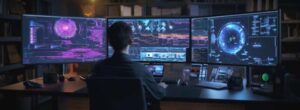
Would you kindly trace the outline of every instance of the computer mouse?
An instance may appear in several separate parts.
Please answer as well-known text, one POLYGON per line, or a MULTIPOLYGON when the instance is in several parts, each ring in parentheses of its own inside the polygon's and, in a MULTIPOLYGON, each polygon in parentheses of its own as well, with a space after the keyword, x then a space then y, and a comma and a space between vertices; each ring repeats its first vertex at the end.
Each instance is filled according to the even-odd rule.
POLYGON ((23 84, 25 87, 26 88, 42 88, 42 85, 38 83, 31 81, 24 81, 23 84))
POLYGON ((70 77, 69 76, 68 81, 75 81, 76 80, 75 77, 70 77))

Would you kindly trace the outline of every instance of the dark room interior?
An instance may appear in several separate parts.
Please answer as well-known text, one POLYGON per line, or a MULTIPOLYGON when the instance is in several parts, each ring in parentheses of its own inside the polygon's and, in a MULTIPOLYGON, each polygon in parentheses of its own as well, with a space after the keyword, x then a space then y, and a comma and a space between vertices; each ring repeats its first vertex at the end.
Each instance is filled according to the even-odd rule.
POLYGON ((300 110, 300 0, 295 0, 0 0, 0 110, 137 110, 300 110))

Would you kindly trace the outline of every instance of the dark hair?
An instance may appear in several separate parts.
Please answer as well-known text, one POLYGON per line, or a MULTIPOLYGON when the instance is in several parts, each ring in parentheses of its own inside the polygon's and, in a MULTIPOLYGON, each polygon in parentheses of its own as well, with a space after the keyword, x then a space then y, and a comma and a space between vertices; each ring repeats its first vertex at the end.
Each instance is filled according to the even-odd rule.
POLYGON ((110 44, 115 51, 121 51, 127 47, 127 45, 129 45, 131 39, 132 33, 131 27, 124 22, 120 22, 122 21, 118 22, 117 22, 113 24, 108 28, 107 33, 108 40, 110 44))

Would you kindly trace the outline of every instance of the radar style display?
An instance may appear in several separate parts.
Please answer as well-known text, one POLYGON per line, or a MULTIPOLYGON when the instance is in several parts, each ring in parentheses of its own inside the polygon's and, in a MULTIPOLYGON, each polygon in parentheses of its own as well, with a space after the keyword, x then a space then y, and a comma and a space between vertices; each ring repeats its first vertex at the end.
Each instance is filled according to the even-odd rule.
POLYGON ((263 12, 244 14, 233 15, 221 16, 202 18, 192 18, 192 42, 193 40, 192 49, 192 62, 204 62, 226 64, 253 65, 261 65, 270 66, 278 64, 279 38, 279 15, 278 11, 270 11, 268 12, 263 12), (201 38, 206 38, 207 35, 210 41, 204 40, 199 39, 201 38), (207 52, 208 56, 203 55, 203 53, 207 52))
POLYGON ((106 58, 106 49, 107 47, 105 35, 106 33, 106 22, 104 18, 90 18, 68 17, 50 16, 28 15, 23 15, 23 64, 49 63, 57 63, 80 62, 88 62, 95 61, 106 58))
MULTIPOLYGON (((133 33, 133 43, 130 47, 130 56, 132 60, 137 61, 163 62, 186 62, 186 50, 189 46, 190 23, 188 18, 112 18, 108 20, 109 27, 110 26, 117 21, 121 21, 125 22, 131 26, 133 33)), ((109 56, 113 55, 113 49, 109 46, 109 56)))

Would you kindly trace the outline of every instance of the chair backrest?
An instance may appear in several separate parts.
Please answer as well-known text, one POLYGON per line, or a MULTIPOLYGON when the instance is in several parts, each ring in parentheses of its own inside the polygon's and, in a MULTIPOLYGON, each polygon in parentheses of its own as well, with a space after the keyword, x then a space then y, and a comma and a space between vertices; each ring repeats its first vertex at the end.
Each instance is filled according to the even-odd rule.
POLYGON ((90 78, 87 80, 87 84, 90 101, 90 110, 146 110, 147 106, 146 104, 145 93, 140 79, 134 78, 90 78))

